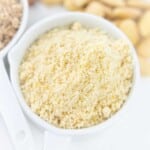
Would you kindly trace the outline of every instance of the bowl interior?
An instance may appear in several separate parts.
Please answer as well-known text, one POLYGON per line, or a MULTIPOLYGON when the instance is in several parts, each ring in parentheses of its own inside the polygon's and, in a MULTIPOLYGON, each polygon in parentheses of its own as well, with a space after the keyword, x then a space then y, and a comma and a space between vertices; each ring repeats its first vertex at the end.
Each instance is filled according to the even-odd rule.
POLYGON ((22 34, 25 30, 27 25, 28 19, 28 4, 26 0, 20 0, 21 3, 23 8, 22 16, 20 26, 18 29, 18 30, 13 37, 5 47, 0 51, 0 55, 5 56, 7 53, 12 47, 13 45, 14 47, 14 45, 19 39, 22 34))
POLYGON ((9 54, 8 57, 10 65, 10 70, 11 80, 19 101, 24 111, 30 119, 40 126, 41 127, 46 130, 53 131, 59 134, 77 135, 91 133, 104 128, 108 126, 120 118, 121 114, 126 112, 127 105, 128 103, 132 97, 133 93, 134 93, 138 78, 139 72, 139 68, 135 50, 130 42, 126 36, 116 27, 112 24, 106 20, 102 18, 87 14, 79 13, 62 13, 64 14, 54 16, 43 20, 39 22, 33 26, 26 32, 22 38, 9 54), (113 36, 117 38, 121 38, 127 41, 130 47, 131 51, 131 55, 133 56, 134 70, 134 77, 133 86, 130 93, 127 101, 124 105, 122 109, 120 110, 114 115, 109 119, 98 125, 93 126, 88 128, 80 129, 61 129, 49 124, 40 118, 35 114, 30 109, 25 102, 19 85, 18 72, 18 68, 23 57, 27 49, 40 35, 53 28, 70 24, 77 21, 84 25, 84 26, 91 27, 99 27, 113 36))

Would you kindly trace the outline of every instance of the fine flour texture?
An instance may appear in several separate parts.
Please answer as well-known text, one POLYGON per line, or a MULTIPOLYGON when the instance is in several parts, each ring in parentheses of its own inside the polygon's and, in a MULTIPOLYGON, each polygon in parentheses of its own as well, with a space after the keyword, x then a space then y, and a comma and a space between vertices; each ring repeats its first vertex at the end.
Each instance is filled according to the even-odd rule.
POLYGON ((34 113, 49 123, 61 128, 69 129, 84 128, 98 124, 106 120, 116 113, 123 105, 127 99, 132 86, 133 70, 133 65, 131 51, 127 43, 121 39, 115 39, 100 29, 98 28, 87 28, 76 22, 71 25, 64 27, 55 28, 42 35, 34 42, 31 45, 27 51, 20 65, 19 72, 20 85, 25 101, 34 113))

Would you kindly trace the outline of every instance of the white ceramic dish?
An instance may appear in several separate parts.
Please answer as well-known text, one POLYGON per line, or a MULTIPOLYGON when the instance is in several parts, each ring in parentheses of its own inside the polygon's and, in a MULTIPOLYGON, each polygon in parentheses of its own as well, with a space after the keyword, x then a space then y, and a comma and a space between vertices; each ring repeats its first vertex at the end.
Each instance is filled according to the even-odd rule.
POLYGON ((0 92, 1 90, 0 99, 0 111, 1 115, 3 118, 8 129, 9 135, 12 141, 15 150, 24 150, 26 149, 31 150, 35 149, 33 147, 33 142, 31 133, 29 127, 25 118, 21 110, 16 97, 10 83, 6 70, 4 63, 4 59, 7 54, 11 49, 14 45, 19 39, 25 30, 28 22, 28 4, 27 0, 20 0, 21 4, 22 4, 23 10, 20 26, 18 30, 12 39, 0 52, 0 92))
POLYGON ((125 35, 115 26, 109 22, 102 18, 87 14, 79 13, 62 13, 64 14, 57 15, 43 20, 39 22, 34 25, 26 32, 22 38, 9 54, 8 57, 10 65, 10 73, 12 84, 16 93, 21 106, 23 110, 28 117, 39 126, 42 127, 43 130, 55 133, 66 137, 71 136, 71 137, 76 135, 76 136, 88 134, 92 133, 96 133, 98 131, 104 130, 104 128, 108 127, 121 118, 121 117, 124 112, 125 114, 128 109, 128 105, 130 105, 130 101, 131 101, 136 89, 138 83, 139 77, 139 67, 136 54, 134 49, 131 43, 125 35), (61 129, 49 124, 40 118, 35 114, 30 109, 25 102, 19 85, 18 72, 18 68, 23 57, 25 53, 25 52, 30 45, 32 43, 42 34, 47 31, 55 27, 67 25, 72 23, 76 21, 80 22, 84 25, 90 27, 99 27, 109 33, 113 36, 117 38, 122 38, 127 41, 131 49, 131 55, 133 56, 134 68, 134 76, 133 85, 130 93, 128 99, 121 110, 118 112, 112 117, 106 121, 98 125, 87 128, 81 129, 61 129))

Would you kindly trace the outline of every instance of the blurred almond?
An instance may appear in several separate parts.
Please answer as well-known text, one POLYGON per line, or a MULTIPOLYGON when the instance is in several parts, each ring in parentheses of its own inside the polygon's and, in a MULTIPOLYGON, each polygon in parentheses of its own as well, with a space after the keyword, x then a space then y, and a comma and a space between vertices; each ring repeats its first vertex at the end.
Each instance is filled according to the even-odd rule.
POLYGON ((136 8, 122 7, 119 7, 115 8, 112 12, 112 17, 114 18, 121 19, 125 19, 129 18, 134 19, 138 18, 142 13, 141 10, 140 10, 136 8))
POLYGON ((140 67, 142 76, 150 76, 150 58, 148 59, 142 58, 144 57, 139 56, 140 67))
POLYGON ((113 22, 116 26, 120 26, 120 25, 123 20, 119 19, 115 19, 117 20, 113 20, 113 22))
POLYGON ((100 3, 103 8, 103 9, 105 12, 105 17, 110 19, 111 17, 112 19, 112 8, 109 6, 102 3, 100 3))
POLYGON ((125 0, 99 0, 102 2, 107 5, 114 7, 123 6, 125 5, 125 0))
MULTIPOLYGON (((137 48, 138 54, 141 56, 145 57, 146 59, 146 57, 150 58, 150 37, 146 39, 145 39, 142 41, 140 43, 137 48)), ((150 67, 150 66, 149 65, 149 67, 150 67)))
POLYGON ((104 5, 103 5, 100 3, 96 1, 92 1, 92 3, 91 1, 85 9, 85 12, 94 14, 99 16, 103 16, 104 18, 105 14, 105 10, 104 5))
POLYGON ((92 1, 93 0, 72 0, 74 1, 74 5, 76 5, 78 7, 83 7, 88 4, 88 3, 92 1))
POLYGON ((122 31, 127 35, 134 45, 135 44, 139 41, 140 36, 139 38, 139 35, 138 29, 136 23, 136 22, 130 19, 125 19, 127 20, 122 21, 119 26, 122 31))
POLYGON ((77 6, 74 1, 75 0, 64 0, 63 2, 64 6, 66 9, 74 11, 75 10, 79 10, 80 8, 80 6, 77 6))
POLYGON ((128 6, 130 6, 143 9, 150 9, 150 2, 142 0, 128 0, 127 3, 128 6))
POLYGON ((147 10, 141 18, 140 17, 139 24, 139 29, 142 36, 145 37, 150 35, 150 9, 148 12, 147 10))

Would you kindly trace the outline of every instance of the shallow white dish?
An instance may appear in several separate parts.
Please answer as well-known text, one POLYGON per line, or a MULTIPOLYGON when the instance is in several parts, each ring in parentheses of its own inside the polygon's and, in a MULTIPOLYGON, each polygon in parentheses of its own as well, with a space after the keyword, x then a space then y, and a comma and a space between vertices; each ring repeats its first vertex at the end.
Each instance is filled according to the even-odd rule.
POLYGON ((132 100, 134 94, 139 80, 139 67, 135 50, 130 42, 126 36, 117 28, 114 25, 102 18, 87 14, 79 13, 63 13, 43 20, 39 22, 34 25, 26 32, 22 38, 9 54, 8 56, 10 65, 10 73, 12 84, 17 95, 19 101, 22 108, 29 118, 44 130, 68 137, 69 136, 75 136, 84 135, 92 133, 96 133, 97 131, 101 131, 105 128, 111 125, 118 120, 120 120, 123 113, 126 113, 128 110, 128 106, 132 100), (81 129, 61 129, 49 124, 40 118, 35 114, 30 109, 25 102, 19 85, 18 72, 18 68, 23 57, 25 53, 25 52, 30 45, 34 41, 42 34, 47 31, 55 27, 67 25, 76 21, 81 22, 81 25, 82 24, 89 27, 100 27, 113 36, 117 38, 121 38, 125 39, 128 43, 131 49, 131 55, 133 56, 134 70, 134 75, 133 86, 128 98, 122 109, 118 112, 112 117, 106 121, 98 125, 87 128, 81 129))

